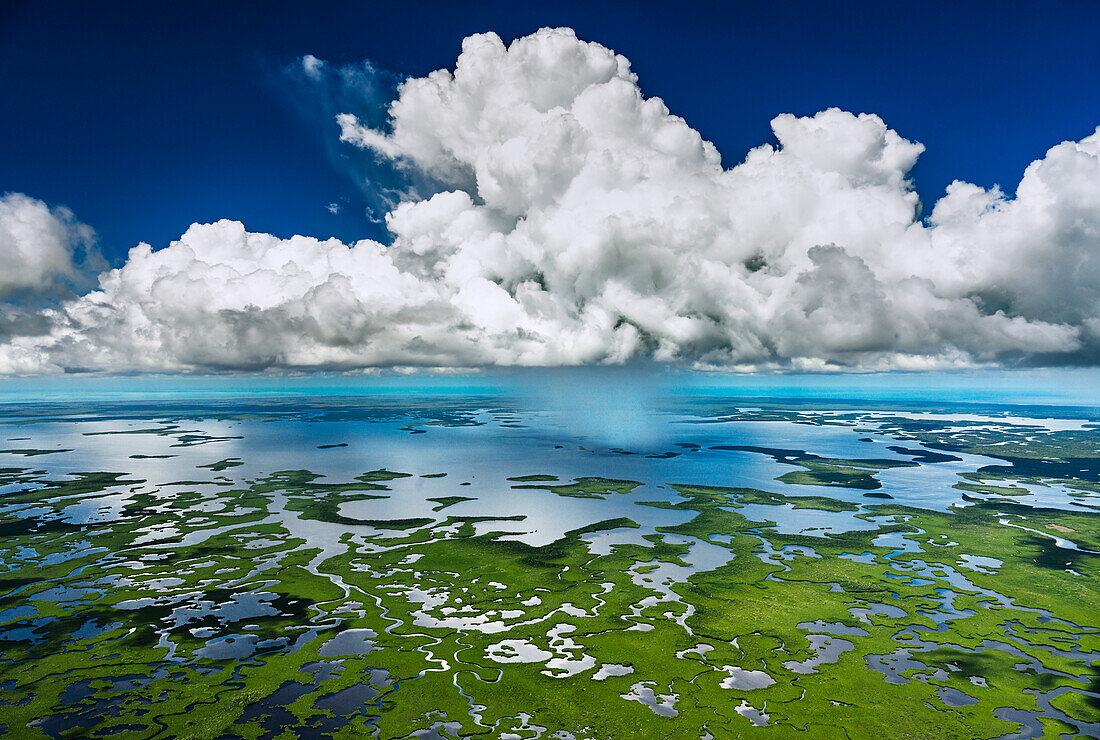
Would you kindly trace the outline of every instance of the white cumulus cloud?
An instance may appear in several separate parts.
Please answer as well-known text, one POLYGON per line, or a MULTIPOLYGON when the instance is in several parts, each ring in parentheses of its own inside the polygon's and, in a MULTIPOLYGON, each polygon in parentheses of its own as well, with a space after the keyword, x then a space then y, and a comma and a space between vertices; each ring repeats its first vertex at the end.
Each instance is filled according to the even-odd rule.
MULTIPOLYGON (((349 113, 338 116, 342 139, 437 189, 429 198, 408 194, 385 216, 392 244, 251 235, 236 221, 194 226, 164 250, 138 245, 121 268, 101 274, 99 288, 50 312, 50 335, 16 339, 0 349, 0 369, 186 370, 207 368, 540 365, 619 363, 635 358, 735 369, 926 368, 1006 361, 1097 362, 1100 354, 1100 130, 1081 141, 1060 143, 1026 170, 1014 196, 956 181, 924 220, 908 175, 924 147, 901 137, 876 116, 829 109, 811 117, 779 116, 771 122, 778 146, 762 145, 725 170, 716 149, 659 99, 643 96, 627 59, 566 29, 545 29, 506 45, 492 32, 467 38, 455 67, 401 83, 384 128, 349 113)), ((322 62, 303 58, 304 72, 321 74, 322 62)))
POLYGON ((13 293, 30 291, 36 293, 46 292, 58 287, 75 276, 74 252, 86 249, 94 242, 95 236, 91 228, 76 221, 71 211, 62 207, 51 208, 43 202, 20 193, 8 193, 0 195, 0 299, 11 297, 13 293))

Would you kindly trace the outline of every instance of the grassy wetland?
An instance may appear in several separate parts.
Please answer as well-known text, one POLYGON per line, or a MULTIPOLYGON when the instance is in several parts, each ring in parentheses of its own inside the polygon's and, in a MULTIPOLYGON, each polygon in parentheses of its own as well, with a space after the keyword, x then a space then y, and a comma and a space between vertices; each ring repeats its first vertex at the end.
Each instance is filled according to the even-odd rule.
POLYGON ((1092 737, 1100 735, 1100 432, 1089 410, 842 408, 711 399, 655 416, 660 439, 639 444, 577 437, 539 412, 510 407, 493 399, 449 398, 406 407, 397 402, 223 403, 187 408, 147 405, 8 407, 0 415, 0 730, 12 737, 229 738, 743 738, 1092 737))

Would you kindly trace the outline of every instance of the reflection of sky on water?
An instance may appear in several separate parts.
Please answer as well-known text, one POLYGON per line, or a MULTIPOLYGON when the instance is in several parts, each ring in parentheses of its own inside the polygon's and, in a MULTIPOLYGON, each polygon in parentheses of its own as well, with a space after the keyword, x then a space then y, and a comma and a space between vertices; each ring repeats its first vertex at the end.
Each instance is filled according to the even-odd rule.
MULTIPOLYGON (((956 422, 1030 423, 1018 407, 1009 418, 961 412, 958 416, 912 412, 836 412, 836 423, 800 423, 829 417, 821 412, 786 412, 787 420, 746 420, 709 397, 698 409, 683 403, 676 409, 615 416, 616 423, 648 424, 647 432, 622 435, 635 441, 634 447, 619 449, 616 437, 602 438, 597 424, 574 428, 573 417, 556 409, 459 396, 404 402, 390 398, 373 407, 370 399, 256 402, 188 407, 179 403, 114 408, 106 404, 61 418, 30 418, 0 427, 0 449, 69 450, 32 456, 0 451, 0 466, 27 467, 56 476, 83 471, 116 471, 139 483, 123 484, 123 493, 72 503, 64 514, 72 521, 110 520, 119 516, 133 488, 168 495, 174 481, 219 481, 237 486, 282 469, 307 469, 332 482, 346 482, 365 472, 382 468, 412 475, 387 482, 386 498, 345 503, 340 514, 361 519, 445 518, 449 516, 526 517, 522 520, 477 523, 477 532, 503 531, 532 544, 548 543, 567 531, 624 515, 641 524, 640 529, 587 536, 601 551, 616 542, 636 542, 655 527, 683 522, 694 514, 632 504, 680 499, 670 483, 766 489, 792 495, 822 495, 860 504, 877 503, 864 490, 780 483, 775 478, 803 468, 758 452, 713 448, 721 446, 759 447, 810 453, 825 458, 911 461, 912 456, 890 450, 896 438, 871 431, 885 420, 906 417, 950 425, 956 422), (632 493, 596 498, 566 498, 538 489, 518 489, 508 478, 535 473, 554 475, 563 483, 585 475, 641 481, 632 493), (472 497, 437 512, 434 497, 472 497), (204 467, 229 458, 241 464, 217 471, 204 467)), ((962 500, 958 476, 1001 461, 953 452, 959 460, 877 470, 880 490, 898 503, 941 510, 962 500)), ((783 506, 750 505, 740 511, 751 519, 776 521, 781 532, 837 532, 875 527, 847 512, 827 512, 783 506)), ((1027 503, 1067 508, 1074 499, 1061 486, 1033 486, 1027 503)), ((1082 420, 1053 419, 1039 409, 1037 425, 1080 431, 1082 420)), ((902 446, 922 449, 911 440, 902 446)))
POLYGON ((753 504, 746 504, 737 508, 723 507, 741 514, 751 521, 773 521, 777 523, 775 529, 782 534, 821 534, 825 532, 866 531, 877 529, 879 524, 854 517, 851 512, 834 512, 807 508, 797 509, 788 504, 780 506, 753 504))

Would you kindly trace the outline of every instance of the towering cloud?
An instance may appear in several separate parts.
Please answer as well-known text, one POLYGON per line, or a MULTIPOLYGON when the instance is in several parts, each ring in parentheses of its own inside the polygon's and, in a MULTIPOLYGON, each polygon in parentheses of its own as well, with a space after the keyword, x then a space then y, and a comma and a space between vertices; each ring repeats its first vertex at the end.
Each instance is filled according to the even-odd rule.
POLYGON ((14 340, 0 350, 0 369, 21 369, 35 357, 39 368, 158 369, 301 367, 548 365, 620 362, 639 356, 696 366, 738 368, 922 368, 1030 358, 1034 361, 1095 362, 1100 354, 1100 130, 1077 143, 1061 143, 1025 171, 1015 197, 956 181, 924 222, 908 174, 924 147, 900 137, 875 116, 831 109, 805 119, 783 114, 771 122, 779 146, 761 145, 732 169, 723 169, 716 149, 658 99, 643 97, 626 59, 597 44, 579 41, 570 29, 543 30, 506 46, 492 33, 467 38, 453 72, 442 70, 400 85, 385 128, 372 128, 350 113, 338 116, 342 140, 436 188, 430 197, 407 197, 386 216, 391 245, 250 234, 237 222, 197 225, 164 250, 136 246, 123 267, 100 276, 100 288, 48 314, 55 327, 47 338, 14 340))

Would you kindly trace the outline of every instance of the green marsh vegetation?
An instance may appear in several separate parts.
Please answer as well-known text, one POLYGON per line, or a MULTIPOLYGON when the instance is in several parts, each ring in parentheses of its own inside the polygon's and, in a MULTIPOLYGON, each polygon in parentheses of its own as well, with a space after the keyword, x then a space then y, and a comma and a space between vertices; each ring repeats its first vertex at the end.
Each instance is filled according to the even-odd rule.
MULTIPOLYGON (((1034 441, 1043 452, 1028 456, 976 430, 946 433, 889 421, 914 458, 788 456, 771 490, 669 483, 672 496, 634 499, 544 545, 531 545, 511 535, 525 517, 462 514, 479 493, 477 481, 462 496, 446 495, 448 478, 377 469, 340 481, 300 468, 235 479, 217 477, 242 467, 240 457, 196 457, 195 479, 157 485, 126 471, 54 474, 8 462, 0 471, 0 724, 14 737, 243 738, 440 736, 617 738, 686 737, 1001 737, 1025 730, 1057 737, 1094 737, 1100 724, 1100 528, 1089 498, 1096 447, 1084 439, 1034 441), (879 488, 881 471, 920 466, 919 455, 993 454, 1006 463, 959 478, 963 504, 938 512, 862 495, 879 488), (406 479, 426 489, 433 516, 353 517, 402 496, 406 479), (1082 496, 1077 510, 1027 506, 1010 489, 1062 485, 1082 496), (643 526, 663 511, 676 523, 643 526)), ((542 497, 549 512, 566 501, 615 504, 646 490, 636 481, 587 475, 570 479, 517 470, 507 485, 542 497)), ((757 448, 765 457, 790 452, 757 448)))

